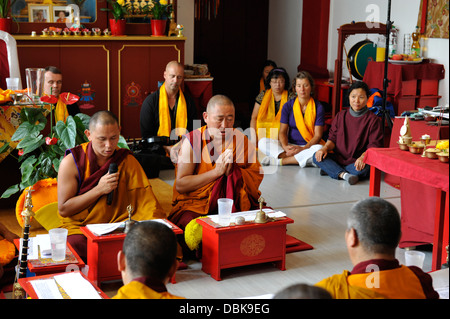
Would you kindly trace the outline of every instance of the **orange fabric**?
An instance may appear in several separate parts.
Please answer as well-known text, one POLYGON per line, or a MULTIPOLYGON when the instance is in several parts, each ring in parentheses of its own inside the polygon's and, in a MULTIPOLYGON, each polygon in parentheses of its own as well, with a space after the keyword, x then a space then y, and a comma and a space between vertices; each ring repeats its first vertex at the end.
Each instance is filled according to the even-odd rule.
POLYGON ((387 298, 370 289, 356 286, 352 286, 348 284, 347 280, 349 273, 346 269, 341 275, 337 274, 323 280, 315 285, 325 289, 332 295, 333 299, 385 299, 387 298))
MULTIPOLYGON (((165 83, 160 87, 159 104, 159 120, 160 126, 157 135, 170 137, 171 131, 172 130, 171 123, 169 108, 167 93, 165 87, 165 83)), ((179 98, 177 104, 177 108, 175 124, 176 135, 180 136, 186 133, 187 123, 187 106, 185 98, 183 92, 179 89, 179 98)))
MULTIPOLYGON (((379 271, 379 288, 369 288, 391 299, 422 299, 426 298, 420 280, 414 273, 414 272, 407 267, 403 265, 397 269, 379 271)), ((347 278, 349 286, 366 287, 366 281, 372 279, 368 276, 374 276, 373 272, 368 273, 351 275, 347 278)))
POLYGON ((287 90, 284 91, 281 98, 279 111, 275 115, 275 102, 273 93, 271 88, 265 92, 257 117, 256 127, 256 131, 258 135, 258 139, 265 137, 267 138, 278 139, 278 131, 279 133, 281 115, 284 104, 288 101, 289 95, 287 90), (265 130, 265 135, 260 133, 260 129, 265 130), (272 133, 272 128, 277 129, 272 133))
POLYGON ((16 254, 15 253, 15 248, 14 244, 10 242, 5 239, 1 240, 0 241, 0 265, 4 266, 11 262, 14 258, 16 254))
POLYGON ((173 295, 168 292, 164 292, 160 293, 153 290, 144 284, 137 281, 133 281, 120 288, 117 293, 112 299, 186 299, 184 298, 173 295))
MULTIPOLYGON (((33 190, 31 196, 32 196, 33 212, 35 212, 46 205, 57 201, 57 178, 51 178, 49 179, 44 179, 39 181, 32 186, 33 190)), ((16 217, 21 227, 23 227, 23 218, 21 214, 24 209, 25 199, 26 196, 30 187, 27 187, 22 193, 19 197, 16 203, 16 217)))
MULTIPOLYGON (((143 169, 133 155, 129 154, 119 165, 119 186, 114 192, 112 205, 106 205, 107 196, 101 196, 96 202, 86 209, 70 217, 59 217, 62 221, 62 228, 69 229, 69 235, 77 234, 81 234, 79 228, 88 224, 103 223, 111 223, 122 222, 128 218, 127 205, 133 205, 133 213, 132 218, 135 220, 148 220, 160 218, 166 218, 167 214, 163 211, 153 192, 148 179, 143 169)), ((84 168, 80 167, 77 169, 84 169, 84 179, 90 176, 90 167, 88 155, 86 156, 86 164, 84 168)), ((81 144, 84 152, 87 152, 88 143, 81 144)))
MULTIPOLYGON (((225 145, 224 149, 229 148, 233 148, 233 157, 236 161, 235 164, 240 171, 243 184, 236 203, 242 212, 258 206, 258 201, 260 194, 258 189, 263 177, 260 164, 256 158, 256 151, 252 143, 238 130, 234 130, 235 136, 232 141, 225 145)), ((173 188, 174 193, 173 197, 172 210, 170 214, 171 218, 187 210, 203 215, 208 215, 210 207, 210 199, 212 191, 217 181, 214 181, 192 192, 181 194, 176 191, 176 181, 173 188)), ((197 135, 202 138, 201 145, 201 163, 197 164, 195 174, 201 174, 209 171, 215 168, 215 164, 211 160, 205 161, 205 159, 211 159, 207 145, 208 141, 205 137, 206 126, 196 130, 201 133, 197 135)))
MULTIPOLYGON (((314 137, 315 133, 316 109, 314 98, 310 98, 304 116, 302 112, 300 103, 298 97, 294 103, 293 109, 296 125, 300 133, 306 142, 310 142, 314 137)), ((320 144, 325 145, 325 141, 321 139, 320 144)))
POLYGON ((260 86, 259 84, 260 88, 260 92, 259 90, 260 93, 265 90, 264 78, 262 76, 260 80, 260 86))
POLYGON ((375 96, 376 97, 380 97, 380 98, 382 97, 380 93, 378 92, 376 92, 370 96, 367 102, 367 107, 370 108, 373 106, 375 96))

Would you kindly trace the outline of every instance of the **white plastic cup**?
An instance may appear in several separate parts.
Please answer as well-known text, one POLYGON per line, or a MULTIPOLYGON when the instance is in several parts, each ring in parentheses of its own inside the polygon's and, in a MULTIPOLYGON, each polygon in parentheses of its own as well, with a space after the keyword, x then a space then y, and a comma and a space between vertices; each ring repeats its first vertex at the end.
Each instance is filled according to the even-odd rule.
POLYGON ((66 253, 67 239, 68 231, 67 229, 59 228, 54 228, 49 231, 50 241, 51 244, 52 258, 53 261, 62 261, 65 259, 66 253))
POLYGON ((420 268, 423 268, 423 266, 425 258, 425 253, 417 251, 407 250, 409 251, 405 251, 405 265, 408 266, 416 266, 420 268))
POLYGON ((219 224, 222 226, 229 226, 231 221, 231 215, 232 211, 233 201, 232 199, 225 198, 222 198, 218 199, 218 206, 219 224))
POLYGON ((19 89, 19 78, 15 77, 11 78, 6 78, 7 89, 10 90, 14 90, 14 91, 19 89))

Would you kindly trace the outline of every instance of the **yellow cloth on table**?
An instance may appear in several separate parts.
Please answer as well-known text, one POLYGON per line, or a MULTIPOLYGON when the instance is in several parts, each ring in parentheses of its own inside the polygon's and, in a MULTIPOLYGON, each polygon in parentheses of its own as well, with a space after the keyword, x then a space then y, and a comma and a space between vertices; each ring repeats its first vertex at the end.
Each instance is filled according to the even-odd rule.
MULTIPOLYGON (((295 121, 297 126, 297 128, 304 139, 307 142, 311 141, 315 134, 314 130, 315 126, 316 116, 316 110, 314 98, 310 98, 304 115, 303 115, 299 101, 298 97, 294 103, 293 109, 295 121)), ((325 141, 321 140, 319 144, 325 145, 325 141)))
POLYGON ((279 133, 281 115, 283 106, 288 100, 289 95, 287 89, 283 92, 279 110, 277 114, 275 114, 275 101, 272 89, 270 89, 265 92, 257 117, 256 128, 256 132, 258 135, 258 140, 264 137, 274 139, 278 139, 278 131, 279 133), (265 135, 260 137, 260 130, 262 130, 265 129, 265 135))
MULTIPOLYGON (((160 87, 159 106, 159 129, 157 135, 170 137, 171 129, 172 131, 169 107, 167 93, 165 89, 165 83, 160 87)), ((176 130, 176 135, 181 136, 186 133, 187 123, 187 107, 185 98, 183 92, 179 89, 179 98, 177 103, 176 122, 175 120, 176 130)))

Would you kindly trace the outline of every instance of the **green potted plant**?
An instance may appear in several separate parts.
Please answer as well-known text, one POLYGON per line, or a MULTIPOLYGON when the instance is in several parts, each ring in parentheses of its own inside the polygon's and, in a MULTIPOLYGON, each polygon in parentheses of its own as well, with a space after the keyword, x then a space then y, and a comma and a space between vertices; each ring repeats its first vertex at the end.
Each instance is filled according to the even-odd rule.
MULTIPOLYGON (((21 163, 20 169, 21 173, 21 183, 11 186, 2 194, 1 198, 6 198, 33 185, 42 180, 56 178, 59 170, 59 166, 64 156, 66 150, 89 141, 83 132, 88 128, 90 118, 88 115, 80 113, 73 116, 68 116, 65 122, 60 120, 54 125, 50 125, 50 133, 46 136, 42 133, 47 124, 47 111, 44 107, 38 108, 27 107, 21 110, 20 119, 21 124, 11 138, 11 141, 21 141, 16 146, 19 164, 21 163)), ((128 148, 125 140, 121 135, 119 143, 119 147, 128 148)), ((9 147, 9 142, 0 148, 0 153, 7 151, 9 147)), ((53 123, 53 111, 50 111, 50 123, 53 123)))
POLYGON ((0 30, 10 33, 12 20, 10 15, 10 11, 12 6, 15 2, 17 0, 0 0, 0 30))
POLYGON ((142 12, 147 15, 151 15, 151 27, 153 36, 165 36, 166 25, 167 21, 171 14, 173 10, 172 4, 169 4, 167 0, 151 0, 142 8, 142 12))
POLYGON ((126 23, 125 16, 129 14, 131 5, 130 3, 125 3, 125 0, 107 0, 111 7, 112 8, 103 8, 100 10, 111 12, 113 18, 109 19, 111 31, 111 35, 125 35, 125 29, 126 23))

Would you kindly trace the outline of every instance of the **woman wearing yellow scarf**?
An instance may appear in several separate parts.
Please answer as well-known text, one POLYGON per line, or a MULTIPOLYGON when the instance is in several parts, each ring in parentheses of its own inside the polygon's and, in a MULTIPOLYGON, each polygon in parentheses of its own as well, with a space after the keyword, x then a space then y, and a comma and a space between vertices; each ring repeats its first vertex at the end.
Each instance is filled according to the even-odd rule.
POLYGON ((324 124, 325 110, 321 103, 313 99, 315 83, 311 75, 307 71, 302 71, 297 74, 293 84, 298 98, 292 99, 283 106, 280 122, 280 127, 278 140, 270 139, 261 139, 258 145, 261 151, 268 156, 261 161, 261 165, 298 165, 301 167, 312 166, 312 157, 315 152, 320 149, 325 143, 322 139, 324 124))
MULTIPOLYGON (((284 68, 279 68, 271 70, 265 82, 265 91, 261 92, 256 98, 255 104, 253 110, 250 125, 252 132, 256 132, 258 140, 265 137, 274 139, 278 139, 278 131, 280 127, 280 119, 283 106, 293 95, 289 96, 289 88, 290 82, 288 74, 284 68)), ((252 141, 256 141, 256 136, 252 136, 252 141)))

